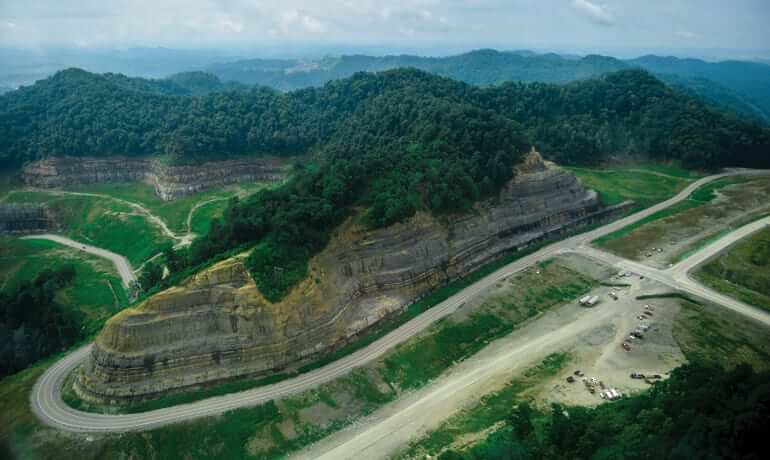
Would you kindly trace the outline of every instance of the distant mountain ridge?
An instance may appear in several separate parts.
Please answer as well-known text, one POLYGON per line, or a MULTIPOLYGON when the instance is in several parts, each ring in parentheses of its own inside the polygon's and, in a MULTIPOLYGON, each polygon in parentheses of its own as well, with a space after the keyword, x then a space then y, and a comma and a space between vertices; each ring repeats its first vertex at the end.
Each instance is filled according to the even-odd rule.
POLYGON ((651 72, 669 84, 680 87, 718 106, 757 121, 770 122, 770 66, 753 62, 731 61, 711 63, 694 59, 648 56, 626 61, 599 55, 589 55, 582 57, 564 56, 552 53, 539 54, 529 51, 500 51, 489 49, 481 49, 458 55, 445 57, 423 57, 411 55, 393 55, 378 57, 363 55, 345 55, 338 57, 328 57, 314 61, 250 59, 209 66, 205 70, 214 74, 224 81, 235 81, 246 84, 258 84, 285 91, 323 85, 329 81, 345 78, 359 71, 377 72, 402 67, 410 67, 481 86, 497 84, 507 81, 561 83, 590 78, 606 73, 638 66, 651 72))

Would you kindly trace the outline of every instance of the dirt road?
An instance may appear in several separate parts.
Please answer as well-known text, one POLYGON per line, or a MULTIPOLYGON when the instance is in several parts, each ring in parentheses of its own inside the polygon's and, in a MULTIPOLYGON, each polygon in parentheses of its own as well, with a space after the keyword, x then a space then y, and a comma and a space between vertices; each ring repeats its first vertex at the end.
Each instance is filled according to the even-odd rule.
POLYGON ((90 254, 110 260, 116 268, 122 280, 123 286, 127 288, 136 281, 136 277, 127 259, 120 255, 104 249, 75 241, 60 235, 50 234, 41 234, 22 237, 22 239, 42 239, 51 241, 77 249, 90 254))

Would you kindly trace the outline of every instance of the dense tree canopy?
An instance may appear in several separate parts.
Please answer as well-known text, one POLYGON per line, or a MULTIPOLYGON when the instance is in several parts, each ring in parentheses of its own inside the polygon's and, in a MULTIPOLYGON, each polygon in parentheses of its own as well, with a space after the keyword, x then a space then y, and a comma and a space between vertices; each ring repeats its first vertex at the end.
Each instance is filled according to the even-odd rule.
MULTIPOLYGON (((263 88, 219 92, 195 97, 173 96, 176 83, 135 79, 112 74, 96 75, 72 68, 29 87, 0 96, 0 165, 12 165, 49 155, 139 155, 165 153, 184 160, 222 154, 298 154, 339 148, 345 141, 344 134, 352 126, 364 127, 369 135, 392 134, 418 121, 419 106, 426 96, 468 109, 494 112, 494 117, 510 119, 522 126, 528 140, 558 162, 595 163, 610 154, 628 152, 648 154, 661 159, 681 159, 696 166, 747 165, 768 164, 768 131, 719 113, 698 100, 670 88, 642 71, 622 71, 599 78, 565 85, 535 84, 506 84, 482 89, 409 69, 358 75, 317 88, 281 93, 263 88)), ((441 119, 422 119, 423 141, 442 141, 435 136, 452 131, 446 126, 439 126, 441 119)), ((205 86, 205 77, 197 74, 177 77, 205 86)), ((452 128, 468 130, 464 122, 457 122, 452 128)))
POLYGON ((524 403, 514 408, 505 426, 468 451, 447 450, 439 456, 440 460, 617 459, 759 459, 766 457, 764 446, 767 421, 770 417, 770 372, 757 373, 745 364, 730 371, 691 363, 675 370, 668 381, 658 383, 647 393, 594 408, 553 406, 550 411, 535 409, 524 403))
POLYGON ((476 85, 492 85, 510 81, 517 82, 565 83, 595 77, 605 73, 632 68, 641 68, 651 72, 668 83, 684 89, 720 107, 765 123, 770 122, 770 67, 761 63, 730 61, 716 63, 670 57, 647 56, 627 61, 606 56, 592 55, 581 57, 557 55, 553 53, 539 54, 528 51, 500 51, 489 49, 481 49, 457 55, 441 57, 426 57, 410 55, 371 56, 361 55, 345 55, 338 57, 326 57, 317 61, 251 59, 212 65, 206 69, 226 81, 236 81, 247 84, 259 84, 286 91, 322 85, 329 81, 349 77, 359 71, 378 72, 398 68, 413 68, 476 85))
POLYGON ((0 377, 16 372, 27 367, 31 363, 71 346, 81 336, 77 318, 57 303, 54 298, 57 291, 71 283, 75 275, 75 269, 69 265, 54 271, 48 270, 41 273, 33 280, 22 282, 13 287, 0 291, 0 377))

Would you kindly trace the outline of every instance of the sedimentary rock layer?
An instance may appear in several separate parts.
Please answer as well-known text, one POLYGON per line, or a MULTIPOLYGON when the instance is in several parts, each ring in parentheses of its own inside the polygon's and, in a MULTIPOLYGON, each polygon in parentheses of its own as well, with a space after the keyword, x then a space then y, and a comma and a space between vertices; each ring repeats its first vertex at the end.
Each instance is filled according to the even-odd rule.
POLYGON ((327 248, 310 262, 310 276, 279 303, 269 303, 260 294, 239 256, 222 262, 112 318, 97 339, 91 358, 79 374, 74 387, 86 398, 109 401, 148 397, 172 390, 236 376, 264 374, 305 362, 336 347, 448 281, 460 277, 503 253, 516 250, 551 234, 604 217, 608 211, 600 208, 595 192, 585 189, 572 174, 553 166, 546 166, 535 153, 516 171, 514 179, 492 200, 479 204, 472 213, 443 221, 422 213, 403 223, 373 231, 358 227, 353 218, 339 228, 327 248))
POLYGON ((154 186, 156 194, 164 200, 170 200, 195 193, 211 187, 226 185, 244 181, 275 181, 284 179, 286 175, 286 163, 280 160, 257 157, 211 162, 194 165, 166 165, 157 160, 144 158, 116 157, 101 158, 81 157, 53 157, 29 163, 22 168, 22 177, 27 185, 43 188, 52 188, 86 184, 120 182, 145 182, 154 186))
POLYGON ((56 220, 45 204, 0 203, 0 233, 6 233, 17 234, 46 232, 56 228, 56 220))

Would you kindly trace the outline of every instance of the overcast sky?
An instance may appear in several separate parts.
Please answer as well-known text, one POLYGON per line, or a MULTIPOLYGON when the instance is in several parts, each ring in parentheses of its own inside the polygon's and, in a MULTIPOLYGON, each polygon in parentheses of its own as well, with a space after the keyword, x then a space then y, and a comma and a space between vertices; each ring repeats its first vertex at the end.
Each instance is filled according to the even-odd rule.
POLYGON ((648 49, 718 48, 744 50, 770 49, 770 0, 359 0, 0 0, 0 46, 130 47, 134 46, 201 47, 249 46, 253 44, 298 42, 360 44, 425 44, 596 50, 619 48, 648 49))

